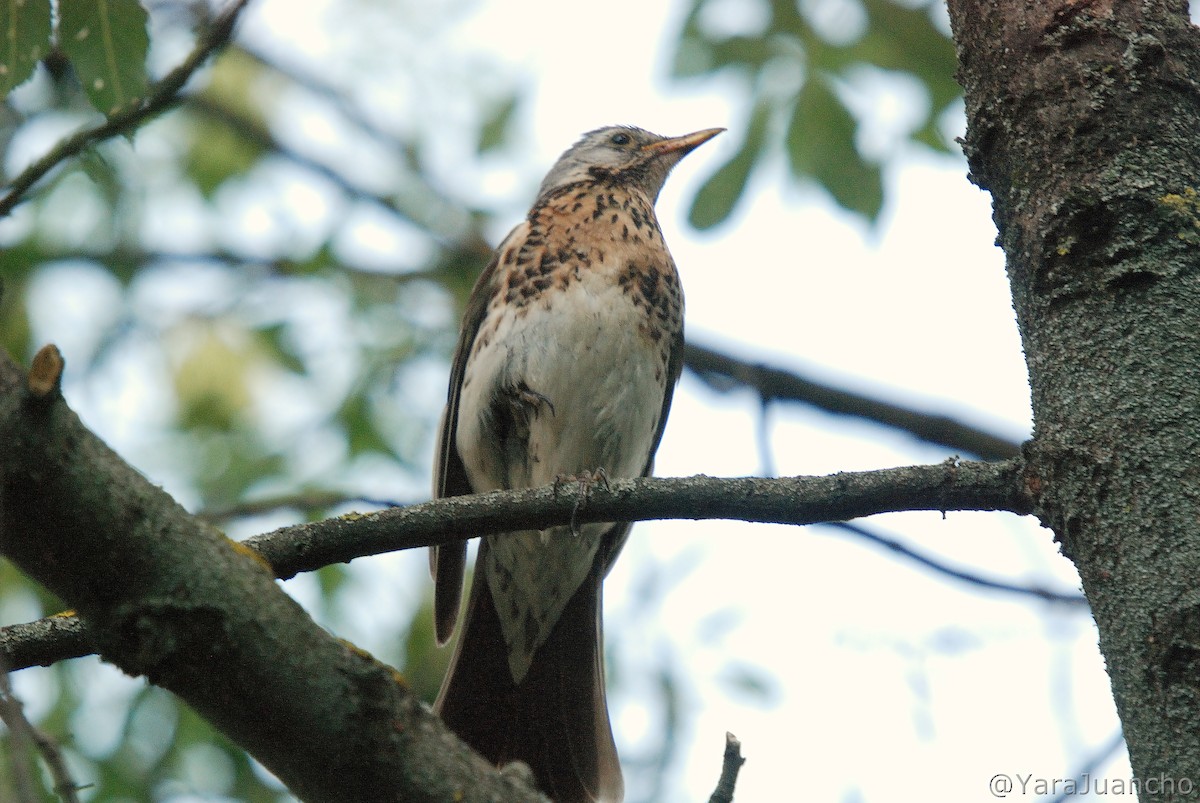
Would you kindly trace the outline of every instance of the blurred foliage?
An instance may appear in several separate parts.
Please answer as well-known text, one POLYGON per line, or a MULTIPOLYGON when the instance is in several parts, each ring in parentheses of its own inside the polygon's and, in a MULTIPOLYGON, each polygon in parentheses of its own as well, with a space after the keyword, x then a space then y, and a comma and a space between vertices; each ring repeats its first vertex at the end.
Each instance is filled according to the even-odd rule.
POLYGON ((907 137, 936 150, 949 153, 951 147, 940 127, 943 116, 962 93, 954 80, 955 56, 947 25, 939 23, 934 14, 945 15, 942 2, 887 0, 760 0, 751 4, 728 0, 692 0, 674 56, 673 73, 676 78, 712 80, 728 72, 743 82, 750 109, 739 149, 697 194, 688 219, 700 229, 717 225, 729 216, 768 144, 781 144, 794 179, 814 181, 830 193, 838 204, 873 221, 882 209, 884 194, 881 162, 864 154, 856 140, 869 109, 854 110, 854 90, 871 78, 871 69, 909 76, 926 92, 926 107, 907 137))
MULTIPOLYGON (((515 160, 524 94, 503 67, 447 47, 443 35, 457 10, 348 0, 344 21, 357 39, 352 58, 288 63, 241 40, 190 86, 188 102, 127 138, 108 141, 52 173, 0 227, 0 345, 21 360, 52 338, 67 356, 66 393, 86 421, 128 459, 194 511, 216 511, 234 535, 343 511, 363 497, 404 502, 427 497, 429 449, 460 309, 501 225, 510 225, 534 189, 531 178, 509 196, 484 201, 446 179, 446 165, 477 170, 488 159, 515 160)), ((739 150, 700 190, 690 218, 700 228, 728 219, 754 171, 782 147, 793 177, 818 182, 843 206, 874 218, 883 201, 880 163, 855 143, 864 123, 850 97, 864 67, 912 75, 926 91, 929 105, 908 138, 945 151, 937 120, 957 97, 950 44, 928 10, 882 0, 737 2, 694 0, 675 45, 674 76, 696 82, 731 72, 743 78, 748 112, 739 150), (832 7, 850 10, 850 24, 830 23, 832 7)), ((87 800, 170 800, 190 796, 256 801, 287 798, 270 776, 173 698, 89 658, 16 675, 37 724, 61 742, 87 800)), ((51 14, 48 0, 0 0, 0 93, 0 142, 7 174, 48 149, 57 137, 136 97, 146 86, 147 29, 169 70, 212 9, 202 0, 170 0, 143 7, 131 0, 58 0, 58 49, 49 54, 51 14)), ((652 677, 661 699, 662 749, 631 758, 630 789, 658 789, 685 706, 677 656, 647 658, 618 630, 609 639, 613 683, 636 685, 635 677, 652 677), (624 660, 659 665, 622 672, 624 660)), ((448 655, 435 647, 426 597, 370 649, 403 669, 413 689, 432 699, 448 655)), ((310 575, 308 610, 329 629, 354 639, 355 620, 345 612, 373 581, 357 562, 310 575)), ((0 563, 0 614, 5 625, 61 610, 60 603, 0 563)), ((742 696, 769 696, 771 682, 749 666, 732 666, 725 678, 742 696)), ((673 583, 670 574, 647 572, 646 600, 673 583)), ((375 595, 371 608, 396 609, 403 600, 375 595)))

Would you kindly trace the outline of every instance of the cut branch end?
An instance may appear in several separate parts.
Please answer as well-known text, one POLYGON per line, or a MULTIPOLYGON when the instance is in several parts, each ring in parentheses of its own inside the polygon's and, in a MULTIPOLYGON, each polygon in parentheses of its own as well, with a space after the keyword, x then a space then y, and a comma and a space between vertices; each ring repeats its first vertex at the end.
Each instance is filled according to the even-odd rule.
POLYGON ((732 803, 738 774, 745 760, 740 751, 741 743, 732 733, 726 732, 726 743, 721 774, 716 788, 710 798, 708 803, 732 803))
POLYGON ((47 344, 38 351, 33 360, 28 376, 28 388, 35 398, 44 399, 52 394, 59 395, 61 388, 61 378, 65 363, 61 353, 55 345, 47 344))

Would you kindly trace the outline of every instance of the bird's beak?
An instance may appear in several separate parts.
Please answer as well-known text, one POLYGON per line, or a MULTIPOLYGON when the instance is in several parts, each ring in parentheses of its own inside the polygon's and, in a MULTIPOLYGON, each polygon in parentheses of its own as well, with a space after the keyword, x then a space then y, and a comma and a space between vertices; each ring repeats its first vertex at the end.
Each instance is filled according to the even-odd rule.
POLYGON ((724 128, 711 128, 677 137, 669 138, 648 144, 642 147, 642 152, 648 156, 654 157, 670 153, 678 153, 680 158, 725 130, 724 128))

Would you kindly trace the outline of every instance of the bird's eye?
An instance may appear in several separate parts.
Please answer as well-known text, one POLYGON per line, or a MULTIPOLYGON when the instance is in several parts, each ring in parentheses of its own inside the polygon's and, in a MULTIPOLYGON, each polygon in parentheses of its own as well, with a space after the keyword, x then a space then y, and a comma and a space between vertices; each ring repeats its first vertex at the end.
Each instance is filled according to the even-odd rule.
POLYGON ((620 146, 628 145, 631 141, 631 137, 625 133, 615 133, 610 139, 611 143, 620 146))

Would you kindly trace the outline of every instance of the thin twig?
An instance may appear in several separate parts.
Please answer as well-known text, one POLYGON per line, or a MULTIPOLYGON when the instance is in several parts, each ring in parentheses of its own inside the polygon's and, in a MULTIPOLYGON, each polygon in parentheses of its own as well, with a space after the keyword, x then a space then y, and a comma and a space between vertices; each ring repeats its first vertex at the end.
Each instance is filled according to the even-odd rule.
POLYGON ((232 0, 199 37, 194 48, 184 61, 155 84, 144 99, 107 117, 102 123, 84 128, 61 140, 45 155, 28 166, 10 182, 5 193, 0 199, 0 218, 9 215, 31 187, 62 162, 92 146, 114 136, 131 132, 150 119, 178 102, 180 90, 205 61, 228 41, 240 13, 250 0, 232 0))
POLYGON ((395 146, 398 138, 396 133, 386 130, 369 119, 360 109, 345 89, 327 81, 313 72, 282 64, 245 42, 236 44, 237 51, 255 62, 261 67, 298 86, 334 107, 345 120, 365 134, 379 142, 395 146))
MULTIPOLYGON (((464 496, 293 525, 247 539, 241 544, 259 554, 282 580, 329 565, 375 554, 446 543, 459 539, 464 532, 480 535, 564 525, 574 515, 580 523, 669 519, 727 519, 780 524, 816 524, 899 510, 1004 510, 1026 514, 1032 509, 1021 462, 997 464, 960 462, 838 474, 825 477, 796 477, 776 479, 691 477, 614 480, 588 488, 588 506, 576 509, 578 495, 553 486, 464 496)), ((37 622, 0 629, 0 649, 14 669, 80 656, 93 650, 85 625, 69 617, 51 617, 37 622)))
MULTIPOLYGON (((313 272, 311 265, 285 258, 271 258, 222 247, 208 251, 177 251, 141 248, 135 245, 123 245, 102 250, 84 245, 77 248, 61 248, 56 244, 47 244, 38 251, 35 261, 44 262, 80 259, 141 267, 157 263, 173 263, 222 266, 251 267, 262 273, 280 277, 311 276, 313 272)), ((444 283, 446 277, 436 270, 377 269, 361 264, 354 264, 339 255, 337 263, 329 262, 329 271, 350 280, 359 291, 375 299, 390 289, 416 282, 444 283)))
POLYGON ((29 771, 31 760, 27 753, 28 744, 34 745, 48 768, 54 781, 54 791, 64 803, 79 803, 77 792, 79 787, 70 774, 57 743, 31 723, 25 715, 21 702, 15 697, 9 681, 7 665, 0 663, 0 718, 10 731, 13 754, 10 761, 19 800, 32 802, 41 799, 36 791, 29 771))
POLYGON ((715 790, 709 799, 709 803, 732 803, 738 774, 745 760, 740 751, 740 741, 731 733, 727 733, 721 774, 715 790))
POLYGON ((281 142, 262 122, 208 94, 198 94, 188 99, 188 109, 230 128, 238 137, 278 156, 335 185, 351 198, 374 206, 424 231, 444 250, 464 253, 483 261, 490 256, 492 249, 475 226, 464 234, 446 230, 444 221, 459 216, 469 220, 471 212, 435 195, 432 200, 428 192, 423 195, 425 209, 405 209, 401 194, 384 195, 364 187, 334 167, 315 157, 301 152, 281 142))
POLYGON ((991 579, 975 573, 952 567, 913 549, 892 538, 880 534, 859 525, 843 522, 829 522, 825 526, 852 533, 858 537, 883 547, 937 573, 974 586, 1022 596, 1030 596, 1046 602, 1087 607, 1089 603, 1083 595, 1059 592, 1038 586, 1019 585, 1003 581, 991 579))
POLYGON ((579 524, 674 519, 725 519, 795 525, 842 521, 883 512, 918 510, 1004 510, 1023 514, 1031 511, 1033 500, 1027 495, 1023 463, 1015 461, 1000 464, 963 462, 779 479, 690 477, 611 480, 608 487, 598 483, 589 488, 587 505, 576 510, 577 495, 548 484, 541 488, 493 492, 437 500, 405 507, 296 525, 247 539, 245 545, 258 551, 283 579, 332 563, 407 548, 447 543, 459 539, 464 532, 480 535, 527 529, 544 529, 569 522, 574 511, 579 524))
POLYGON ((1088 779, 1092 777, 1095 772, 1115 756, 1126 743, 1122 731, 1118 730, 1107 743, 1094 753, 1077 771, 1074 776, 1075 784, 1071 786, 1064 784, 1064 791, 1053 798, 1047 799, 1044 803, 1066 803, 1077 796, 1082 797, 1088 794, 1088 779))
MULTIPOLYGON (((451 198, 422 175, 412 148, 406 146, 397 133, 386 130, 369 119, 351 99, 351 93, 333 83, 327 82, 312 72, 282 65, 244 43, 239 43, 236 48, 262 67, 274 73, 331 104, 345 121, 378 143, 398 153, 406 154, 405 162, 409 169, 405 182, 420 182, 419 192, 412 194, 423 199, 422 203, 433 208, 424 210, 426 222, 418 225, 433 232, 442 217, 438 210, 461 207, 461 202, 451 198)), ((462 209, 463 214, 469 214, 469 210, 462 209)))
POLYGON ((776 476, 776 471, 771 438, 771 423, 770 419, 771 409, 770 399, 762 395, 756 419, 756 431, 760 461, 761 475, 769 477, 776 476))
POLYGON ((280 510, 293 509, 306 512, 325 510, 347 504, 358 503, 382 508, 403 506, 395 501, 370 499, 358 494, 349 494, 333 491, 311 490, 298 493, 245 501, 224 507, 199 511, 196 515, 211 522, 227 521, 232 519, 272 513, 280 510))
POLYGON ((753 363, 689 342, 685 347, 684 364, 704 382, 720 392, 740 385, 755 389, 764 401, 785 400, 808 404, 831 413, 860 417, 908 432, 923 440, 988 460, 1004 460, 1020 455, 1020 444, 944 416, 924 413, 804 378, 792 372, 758 363, 753 363))
POLYGON ((0 669, 0 719, 6 726, 10 734, 9 742, 11 746, 8 762, 14 786, 14 793, 19 803, 32 803, 38 799, 31 771, 33 762, 30 747, 33 742, 29 731, 33 728, 24 715, 21 703, 13 694, 7 672, 0 669))

